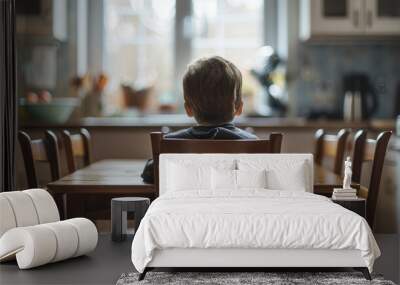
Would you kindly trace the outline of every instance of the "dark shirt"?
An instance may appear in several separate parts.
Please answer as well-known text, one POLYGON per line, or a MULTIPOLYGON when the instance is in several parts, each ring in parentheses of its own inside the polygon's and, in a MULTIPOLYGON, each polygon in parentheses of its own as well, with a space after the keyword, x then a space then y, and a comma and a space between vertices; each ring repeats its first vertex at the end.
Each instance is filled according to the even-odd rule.
MULTIPOLYGON (((229 123, 216 126, 196 126, 186 129, 181 130, 164 135, 165 138, 195 139, 214 139, 219 140, 254 139, 259 139, 255 135, 245 131, 236 127, 232 123, 229 123)), ((153 163, 152 159, 148 160, 141 176, 145 182, 150 183, 154 183, 153 163)))

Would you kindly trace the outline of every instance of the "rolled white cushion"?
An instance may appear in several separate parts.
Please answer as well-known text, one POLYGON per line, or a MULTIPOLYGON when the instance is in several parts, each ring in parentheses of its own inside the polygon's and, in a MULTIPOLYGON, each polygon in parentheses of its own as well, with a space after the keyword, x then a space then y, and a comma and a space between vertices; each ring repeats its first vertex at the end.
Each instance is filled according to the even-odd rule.
POLYGON ((85 254, 95 249, 97 245, 98 239, 98 233, 96 227, 93 222, 87 219, 83 218, 72 218, 74 219, 65 220, 64 222, 68 223, 75 227, 77 231, 78 235, 78 247, 74 255, 74 257, 85 254))
POLYGON ((14 255, 16 255, 17 262, 20 269, 26 269, 36 267, 47 263, 54 262, 85 254, 91 251, 96 247, 98 239, 98 234, 95 225, 89 220, 82 218, 77 218, 68 220, 46 224, 26 227, 20 227, 9 230, 0 238, 0 261, 7 260, 14 255))
POLYGON ((0 237, 8 230, 15 227, 28 226, 52 222, 59 221, 60 219, 57 207, 53 198, 46 190, 40 189, 31 189, 23 191, 13 191, 0 193, 0 237))
POLYGON ((78 234, 75 228, 71 228, 71 224, 64 221, 62 222, 57 222, 45 224, 42 226, 49 228, 54 234, 56 236, 57 248, 55 255, 51 262, 56 262, 62 260, 67 259, 75 255, 78 248, 78 244, 79 240, 78 238, 78 234))
POLYGON ((39 224, 55 222, 60 220, 58 209, 54 200, 52 196, 46 190, 40 189, 30 189, 22 191, 22 192, 29 195, 33 202, 39 219, 39 224))
POLYGON ((0 240, 0 260, 5 259, 9 259, 12 255, 16 255, 17 262, 20 269, 26 269, 42 265, 51 262, 55 255, 56 254, 57 244, 56 238, 52 230, 42 225, 38 225, 34 226, 14 228, 5 233, 0 240))
POLYGON ((14 214, 17 227, 22 227, 35 225, 39 223, 38 216, 34 205, 32 200, 29 195, 21 191, 15 191, 11 192, 4 192, 0 194, 8 200, 12 209, 14 214))
POLYGON ((6 232, 11 229, 17 227, 16 222, 13 210, 10 203, 6 197, 1 195, 0 196, 0 237, 6 232))

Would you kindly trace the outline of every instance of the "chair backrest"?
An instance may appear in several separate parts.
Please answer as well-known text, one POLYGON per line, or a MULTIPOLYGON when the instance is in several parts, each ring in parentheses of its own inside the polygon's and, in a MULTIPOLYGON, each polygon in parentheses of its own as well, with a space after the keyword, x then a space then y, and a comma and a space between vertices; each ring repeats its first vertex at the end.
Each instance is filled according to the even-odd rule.
POLYGON ((319 129, 315 134, 315 161, 317 165, 322 165, 325 157, 330 157, 334 160, 333 171, 336 175, 341 175, 346 147, 347 139, 350 133, 348 130, 342 129, 339 131, 337 135, 326 134, 323 129, 319 129))
POLYGON ((281 153, 282 134, 278 133, 271 133, 269 140, 207 140, 185 139, 174 139, 164 138, 162 132, 151 132, 151 138, 154 167, 154 181, 156 188, 156 196, 158 196, 159 190, 159 155, 162 153, 281 153))
POLYGON ((20 144, 24 162, 27 179, 28 187, 31 188, 39 188, 39 180, 37 174, 36 162, 45 162, 49 163, 51 176, 52 181, 60 179, 60 171, 59 152, 57 136, 51 131, 47 130, 45 133, 45 139, 40 139, 32 140, 30 136, 26 132, 20 131, 18 133, 18 139, 20 144))
POLYGON ((364 161, 364 157, 365 147, 367 139, 367 131, 365 130, 359 130, 354 134, 353 145, 351 146, 352 150, 352 181, 356 183, 360 183, 361 179, 362 167, 362 165, 364 161))
POLYGON ((378 199, 383 167, 387 148, 392 132, 388 131, 381 132, 378 136, 376 140, 372 139, 367 139, 367 131, 361 130, 356 133, 354 140, 353 159, 353 181, 359 183, 361 182, 362 167, 364 162, 372 162, 372 167, 368 189, 361 187, 359 195, 367 199, 367 220, 372 229, 373 228, 377 203, 378 199))
POLYGON ((90 165, 92 160, 91 157, 91 138, 90 134, 87 129, 81 128, 78 134, 72 134, 67 130, 63 130, 62 134, 63 142, 65 149, 67 165, 69 173, 71 173, 77 170, 76 158, 82 158, 84 166, 90 165))

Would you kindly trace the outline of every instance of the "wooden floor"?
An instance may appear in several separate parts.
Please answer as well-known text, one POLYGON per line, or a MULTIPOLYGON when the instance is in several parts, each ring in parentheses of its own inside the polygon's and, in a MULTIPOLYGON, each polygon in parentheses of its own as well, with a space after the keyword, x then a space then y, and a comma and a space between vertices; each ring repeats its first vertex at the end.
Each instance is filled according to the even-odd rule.
MULTIPOLYGON (((135 271, 130 258, 131 238, 123 242, 119 243, 111 242, 109 234, 101 234, 99 238, 99 242, 96 250, 87 256, 80 257, 73 259, 28 270, 19 270, 15 262, 4 263, 0 265, 0 285, 23 284, 101 284, 115 284, 119 277, 122 273, 135 271)), ((385 278, 393 281, 399 284, 400 252, 400 238, 395 235, 377 235, 376 237, 382 252, 382 256, 377 261, 375 265, 375 272, 383 274, 385 278)))

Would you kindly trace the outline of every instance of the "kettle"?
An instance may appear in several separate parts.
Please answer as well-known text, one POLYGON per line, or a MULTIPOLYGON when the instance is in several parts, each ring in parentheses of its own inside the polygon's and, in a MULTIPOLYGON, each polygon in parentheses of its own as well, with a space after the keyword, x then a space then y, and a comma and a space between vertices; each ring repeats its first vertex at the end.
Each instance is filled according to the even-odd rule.
POLYGON ((358 121, 363 120, 362 115, 361 95, 359 91, 352 93, 354 92, 347 91, 345 94, 344 100, 343 111, 343 117, 345 121, 358 121))
POLYGON ((343 78, 343 92, 344 96, 343 101, 343 118, 349 121, 370 119, 376 110, 378 106, 377 94, 375 88, 372 84, 370 79, 367 74, 361 73, 348 73, 343 78))

